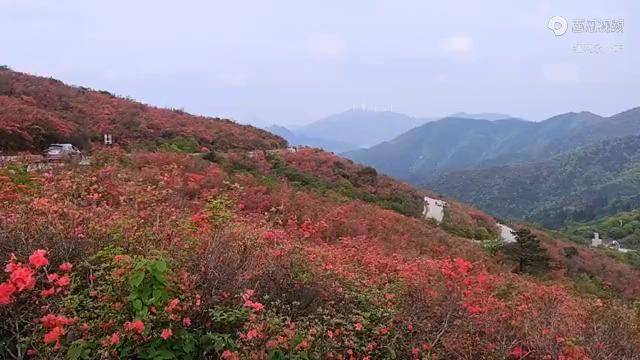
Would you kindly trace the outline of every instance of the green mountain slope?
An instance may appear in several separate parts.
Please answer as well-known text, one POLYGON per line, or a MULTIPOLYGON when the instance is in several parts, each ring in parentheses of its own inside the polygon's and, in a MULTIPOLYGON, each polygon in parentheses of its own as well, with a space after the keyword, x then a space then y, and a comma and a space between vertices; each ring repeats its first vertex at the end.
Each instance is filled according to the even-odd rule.
POLYGON ((514 119, 492 121, 457 118, 447 118, 422 125, 407 132, 390 141, 365 149, 349 152, 344 155, 354 160, 375 167, 379 170, 414 183, 426 183, 451 171, 477 169, 546 160, 563 153, 603 140, 640 133, 640 107, 606 118, 588 112, 570 113, 559 115, 538 123, 514 119))
POLYGON ((432 189, 475 205, 499 216, 511 218, 522 218, 539 223, 547 227, 557 228, 562 226, 569 221, 586 221, 640 207, 640 137, 634 136, 600 142, 544 162, 497 167, 479 170, 454 172, 440 177, 429 184, 432 189))
POLYGON ((572 223, 565 229, 565 233, 575 240, 582 240, 591 238, 594 232, 598 232, 602 238, 616 240, 625 248, 640 250, 640 209, 627 212, 623 212, 595 221, 583 223, 572 223))

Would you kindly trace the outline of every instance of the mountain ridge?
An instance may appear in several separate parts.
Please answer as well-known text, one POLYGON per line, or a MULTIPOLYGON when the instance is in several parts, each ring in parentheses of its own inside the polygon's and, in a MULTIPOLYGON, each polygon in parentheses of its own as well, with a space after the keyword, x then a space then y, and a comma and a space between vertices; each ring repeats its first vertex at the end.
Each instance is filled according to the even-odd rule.
POLYGON ((356 161, 375 167, 379 170, 416 184, 429 182, 439 176, 451 171, 475 169, 544 160, 555 156, 601 140, 626 136, 640 132, 640 117, 638 107, 606 118, 589 112, 571 112, 557 115, 541 122, 535 122, 517 119, 505 119, 492 121, 457 118, 446 118, 428 123, 413 129, 390 141, 379 144, 370 148, 347 152, 344 155, 356 161))
POLYGON ((11 151, 41 149, 53 142, 72 142, 81 147, 100 142, 103 134, 110 133, 116 142, 125 145, 139 145, 145 142, 156 142, 162 139, 168 141, 178 138, 187 138, 195 142, 197 146, 207 147, 213 150, 220 150, 238 147, 248 150, 255 149, 270 149, 286 147, 285 139, 252 126, 238 124, 228 119, 214 118, 192 115, 178 109, 165 109, 143 104, 126 98, 113 95, 106 91, 98 91, 87 88, 67 85, 58 80, 21 73, 0 67, 0 130, 4 140, 0 145, 0 149, 11 151))
POLYGON ((459 171, 443 175, 428 184, 430 188, 475 205, 502 217, 521 218, 538 222, 546 227, 558 228, 564 226, 567 221, 590 221, 622 211, 629 211, 640 207, 640 163, 640 135, 601 141, 545 161, 472 170, 459 171))

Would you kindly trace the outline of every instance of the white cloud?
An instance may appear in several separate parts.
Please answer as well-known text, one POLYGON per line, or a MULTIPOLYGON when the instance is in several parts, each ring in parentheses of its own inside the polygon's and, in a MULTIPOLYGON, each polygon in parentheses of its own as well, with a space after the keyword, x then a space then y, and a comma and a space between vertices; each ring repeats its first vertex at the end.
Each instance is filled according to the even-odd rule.
POLYGON ((447 53, 459 56, 464 56, 470 54, 475 48, 474 39, 467 35, 455 35, 442 39, 440 46, 441 50, 447 53))
POLYGON ((339 37, 324 33, 312 33, 307 39, 307 48, 309 52, 315 55, 318 55, 330 57, 336 57, 344 54, 347 50, 347 43, 339 37))

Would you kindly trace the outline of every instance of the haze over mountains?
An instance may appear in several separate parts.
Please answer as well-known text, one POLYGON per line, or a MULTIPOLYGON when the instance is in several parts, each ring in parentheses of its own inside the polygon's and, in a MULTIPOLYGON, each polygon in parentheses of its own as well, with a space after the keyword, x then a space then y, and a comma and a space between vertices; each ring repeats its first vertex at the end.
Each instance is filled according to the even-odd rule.
POLYGON ((370 165, 386 173, 417 184, 427 183, 450 171, 476 169, 535 161, 545 160, 557 155, 602 140, 636 134, 640 131, 640 122, 637 117, 640 110, 636 108, 607 118, 589 112, 569 113, 558 115, 541 122, 534 122, 517 119, 507 119, 492 121, 450 117, 422 125, 407 132, 390 141, 382 143, 368 149, 362 149, 346 153, 347 157, 359 162, 370 165))
MULTIPOLYGON (((351 109, 316 121, 298 128, 292 129, 279 125, 272 125, 264 129, 283 137, 292 145, 302 145, 321 148, 338 153, 369 147, 393 139, 411 129, 429 122, 439 119, 439 117, 416 117, 392 111, 379 111, 351 109)), ((510 118, 509 115, 494 113, 481 113, 475 114, 462 112, 454 114, 460 118, 473 119, 496 120, 510 118)))
POLYGON ((371 146, 393 138, 412 128, 434 119, 418 118, 391 111, 379 111, 352 109, 319 120, 303 126, 294 130, 288 129, 275 125, 265 129, 286 138, 291 145, 303 145, 323 148, 335 152, 341 152, 371 146))
POLYGON ((552 117, 542 122, 533 122, 516 119, 504 119, 492 121, 452 117, 428 123, 407 132, 390 141, 369 148, 349 152, 345 155, 354 160, 374 167, 381 171, 471 204, 503 218, 520 219, 536 222, 546 227, 560 228, 577 221, 590 221, 621 212, 637 209, 640 204, 640 106, 606 118, 589 112, 567 113, 552 117))

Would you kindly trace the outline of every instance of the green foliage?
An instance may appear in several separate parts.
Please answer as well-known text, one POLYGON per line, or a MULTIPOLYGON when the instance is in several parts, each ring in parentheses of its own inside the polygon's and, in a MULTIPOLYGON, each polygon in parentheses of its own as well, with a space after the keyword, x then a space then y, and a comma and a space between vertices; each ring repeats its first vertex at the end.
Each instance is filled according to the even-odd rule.
POLYGON ((145 259, 143 258, 136 261, 129 277, 130 293, 128 299, 136 317, 140 318, 144 318, 148 316, 150 307, 154 307, 158 308, 168 300, 167 279, 166 279, 169 269, 166 261, 162 259, 145 259))
POLYGON ((66 360, 87 360, 92 359, 92 353, 98 349, 98 344, 94 342, 90 342, 82 339, 81 340, 77 340, 70 345, 67 351, 66 356, 66 360))
POLYGON ((635 251, 623 252, 613 249, 602 247, 601 251, 605 252, 606 255, 619 261, 627 264, 632 266, 636 268, 640 268, 640 251, 635 251))
MULTIPOLYGON (((384 198, 364 190, 360 189, 347 179, 343 179, 343 181, 333 182, 323 180, 311 174, 302 172, 287 165, 283 159, 276 155, 270 155, 268 158, 276 175, 284 177, 298 187, 312 189, 323 194, 334 193, 350 199, 354 199, 376 204, 384 208, 392 210, 404 215, 415 217, 420 216, 422 209, 422 202, 418 201, 407 194, 396 193, 384 198)), ((372 176, 377 175, 374 168, 364 168, 359 171, 355 181, 360 182, 364 185, 373 183, 372 176)))
POLYGON ((226 349, 233 350, 237 349, 237 346, 231 334, 209 333, 202 336, 200 340, 200 344, 203 354, 209 354, 213 352, 219 353, 226 349))
POLYGON ((175 292, 177 288, 176 283, 170 283, 171 269, 167 261, 160 255, 144 256, 135 256, 123 255, 121 249, 113 248, 105 248, 77 266, 82 278, 95 277, 95 281, 90 287, 81 281, 75 281, 70 293, 64 298, 65 306, 75 309, 76 318, 99 331, 93 336, 85 337, 70 344, 66 354, 67 359, 75 360, 100 358, 106 354, 103 343, 105 334, 99 332, 101 324, 112 324, 120 334, 120 342, 114 345, 120 359, 193 359, 199 351, 202 334, 194 331, 172 325, 168 314, 164 310, 170 299, 180 295, 175 292), (131 335, 123 327, 126 321, 141 320, 144 324, 144 332, 141 336, 131 335), (113 301, 117 299, 126 299, 128 306, 119 308, 108 302, 98 301, 93 293, 113 301), (159 337, 160 329, 173 328, 173 333, 167 340, 159 337), (152 313, 151 308, 157 311, 152 313))
POLYGON ((21 185, 30 186, 35 184, 35 181, 31 174, 29 173, 27 165, 19 164, 11 164, 1 171, 6 174, 10 178, 13 183, 17 185, 21 185))
POLYGON ((613 292, 607 288, 601 278, 596 276, 592 276, 585 274, 578 274, 574 279, 574 285, 577 291, 581 293, 596 296, 602 298, 608 298, 613 297, 613 292))
POLYGON ((493 256, 494 256, 502 250, 504 246, 503 240, 499 238, 495 238, 493 239, 489 239, 481 241, 481 245, 483 249, 493 256))
POLYGON ((195 153, 199 151, 199 144, 197 140, 193 138, 181 137, 177 137, 165 140, 161 140, 158 145, 158 149, 162 151, 172 152, 191 153, 195 153))
POLYGON ((0 65, 0 71, 9 71, 11 70, 9 66, 7 65, 0 65))
POLYGON ((243 307, 221 306, 217 306, 207 311, 214 324, 216 332, 234 333, 249 319, 249 311, 243 307))
MULTIPOLYGON (((498 216, 525 219, 547 228, 559 229, 576 222, 585 222, 640 207, 640 135, 603 141, 545 161, 518 165, 466 171, 463 175, 456 173, 444 176, 435 183, 429 184, 431 188, 477 206, 498 216)), ((623 236, 638 228, 638 224, 634 224, 625 229, 612 229, 611 237, 623 236)), ((627 126, 636 125, 637 112, 629 114, 634 121, 627 126)), ((626 130, 621 136, 638 132, 626 130)))
POLYGON ((445 208, 443 220, 440 226, 446 231, 454 235, 466 238, 483 241, 493 241, 499 239, 499 235, 494 231, 489 231, 486 227, 471 223, 467 223, 456 221, 454 220, 454 216, 449 208, 445 208))
POLYGON ((221 161, 221 156, 215 151, 209 151, 202 156, 203 159, 214 163, 217 163, 221 161))
POLYGON ((583 223, 573 222, 563 230, 573 241, 582 242, 592 237, 594 232, 600 233, 603 238, 608 238, 618 240, 622 247, 640 250, 640 210, 619 213, 596 221, 583 223))
POLYGON ((233 202, 225 197, 218 197, 216 198, 212 198, 207 202, 206 209, 209 218, 212 222, 218 226, 222 225, 226 223, 232 218, 233 214, 232 208, 233 206, 233 202))
POLYGON ((550 269, 550 258, 545 249, 540 244, 539 240, 528 228, 524 228, 516 231, 516 242, 514 243, 505 245, 504 252, 510 259, 517 263, 518 269, 517 267, 518 272, 534 274, 545 272, 550 269))
POLYGON ((563 249, 563 253, 565 257, 570 258, 574 257, 579 255, 578 249, 572 246, 568 246, 570 247, 564 247, 563 249))

